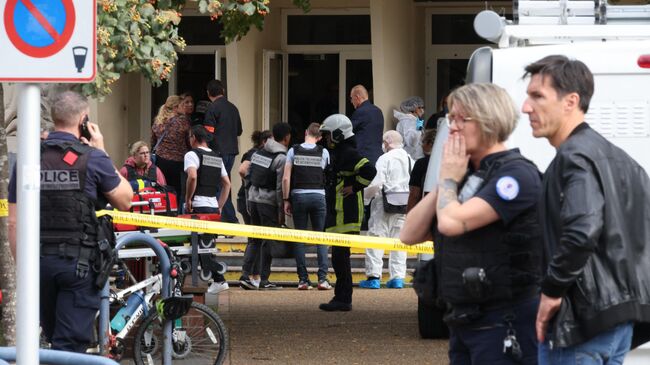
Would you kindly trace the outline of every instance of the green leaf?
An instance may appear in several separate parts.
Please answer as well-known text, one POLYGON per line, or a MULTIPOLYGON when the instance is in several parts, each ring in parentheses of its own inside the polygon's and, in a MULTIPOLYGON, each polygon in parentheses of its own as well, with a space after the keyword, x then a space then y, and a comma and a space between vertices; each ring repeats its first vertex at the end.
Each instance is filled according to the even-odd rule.
POLYGON ((155 8, 149 3, 145 3, 140 7, 139 12, 142 17, 152 17, 155 12, 155 8))
POLYGON ((251 2, 246 2, 248 3, 240 4, 239 8, 240 12, 241 12, 249 16, 251 16, 256 13, 256 9, 255 5, 251 2))

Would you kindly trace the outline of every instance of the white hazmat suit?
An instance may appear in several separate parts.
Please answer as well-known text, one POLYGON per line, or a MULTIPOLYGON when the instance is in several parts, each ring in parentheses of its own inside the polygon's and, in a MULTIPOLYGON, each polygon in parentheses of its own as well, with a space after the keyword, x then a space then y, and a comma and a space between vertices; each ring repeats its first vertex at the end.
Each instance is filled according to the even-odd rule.
POLYGON ((394 118, 398 120, 396 128, 397 132, 399 132, 403 138, 403 149, 411 156, 414 161, 424 156, 421 145, 421 140, 422 132, 416 128, 418 118, 414 115, 410 113, 405 113, 395 110, 394 111, 394 118))
MULTIPOLYGON (((405 205, 408 199, 410 171, 414 163, 409 155, 402 147, 401 136, 396 131, 387 131, 384 137, 385 144, 389 144, 389 151, 380 156, 376 163, 377 175, 363 193, 366 201, 372 200, 368 235, 373 236, 397 238, 404 223, 405 214, 393 213, 386 213, 383 206, 382 189, 390 200, 391 204, 400 205, 405 205)), ((365 265, 367 277, 381 278, 382 274, 384 249, 366 249, 365 265)), ((389 258, 389 269, 390 279, 404 279, 406 274, 406 264, 407 254, 403 251, 390 251, 389 258)))

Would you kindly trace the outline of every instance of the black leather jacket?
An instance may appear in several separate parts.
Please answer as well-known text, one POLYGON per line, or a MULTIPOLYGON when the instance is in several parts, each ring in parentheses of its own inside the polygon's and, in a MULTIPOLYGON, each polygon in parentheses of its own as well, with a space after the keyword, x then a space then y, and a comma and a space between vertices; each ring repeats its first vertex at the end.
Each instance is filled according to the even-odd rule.
POLYGON ((650 322, 650 180, 643 168, 624 152, 582 122, 558 149, 557 155, 545 173, 543 195, 540 207, 548 268, 542 284, 542 292, 551 297, 563 297, 562 305, 555 318, 550 339, 554 347, 567 347, 581 343, 619 324, 627 322, 650 322))

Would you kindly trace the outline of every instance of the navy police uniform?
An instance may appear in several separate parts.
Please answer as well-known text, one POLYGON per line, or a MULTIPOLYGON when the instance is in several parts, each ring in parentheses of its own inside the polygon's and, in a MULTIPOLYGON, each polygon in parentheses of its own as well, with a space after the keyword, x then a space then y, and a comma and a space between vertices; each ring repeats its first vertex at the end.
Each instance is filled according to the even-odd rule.
POLYGON ((459 187, 459 202, 464 202, 473 197, 481 198, 495 210, 500 219, 493 223, 458 236, 448 237, 441 234, 434 228, 433 234, 435 245, 439 298, 447 304, 448 310, 445 319, 450 328, 450 342, 449 355, 451 364, 537 364, 537 344, 534 327, 539 297, 539 282, 541 275, 541 231, 537 217, 537 203, 541 189, 541 177, 535 165, 525 159, 515 149, 487 155, 481 162, 478 171, 470 171, 459 187), (503 354, 508 334, 515 336, 514 344, 521 352, 508 348, 509 353, 503 354))
MULTIPOLYGON (((41 323, 45 336, 51 343, 53 349, 84 353, 92 338, 92 328, 100 302, 100 291, 95 285, 96 274, 95 262, 97 255, 97 230, 98 223, 95 213, 96 207, 102 208, 106 203, 103 194, 116 188, 120 184, 120 179, 109 157, 104 152, 80 143, 73 134, 57 131, 49 134, 41 149, 41 210, 40 309, 41 323)), ((14 167, 9 187, 9 203, 16 203, 16 171, 14 167)))

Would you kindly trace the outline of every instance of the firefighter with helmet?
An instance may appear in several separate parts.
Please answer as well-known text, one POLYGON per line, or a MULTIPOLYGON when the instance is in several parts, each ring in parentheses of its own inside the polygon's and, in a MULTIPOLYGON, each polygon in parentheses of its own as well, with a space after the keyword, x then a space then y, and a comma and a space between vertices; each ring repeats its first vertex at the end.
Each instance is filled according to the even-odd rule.
MULTIPOLYGON (((359 235, 363 218, 363 189, 368 186, 376 174, 376 170, 372 163, 358 152, 351 122, 347 116, 340 114, 335 114, 326 118, 320 128, 326 142, 328 150, 331 151, 331 162, 327 170, 326 198, 327 202, 326 232, 353 234, 359 235)), ((319 308, 325 311, 350 311, 352 299, 352 279, 350 261, 350 248, 344 247, 332 246, 332 265, 336 275, 335 296, 330 302, 321 304, 319 308)))

